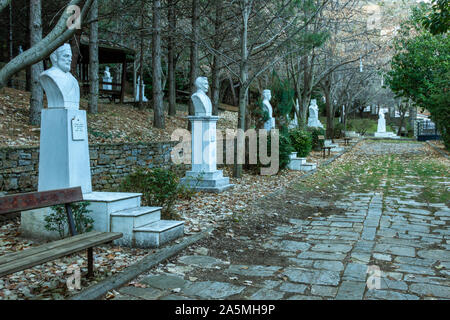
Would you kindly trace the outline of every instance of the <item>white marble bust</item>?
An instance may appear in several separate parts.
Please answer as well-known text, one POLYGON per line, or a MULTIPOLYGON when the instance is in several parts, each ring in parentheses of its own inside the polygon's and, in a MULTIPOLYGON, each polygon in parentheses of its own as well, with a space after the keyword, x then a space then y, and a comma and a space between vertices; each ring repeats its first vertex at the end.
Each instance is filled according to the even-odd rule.
POLYGON ((264 90, 263 93, 263 106, 266 112, 267 111, 269 115, 269 118, 272 118, 273 116, 273 111, 272 107, 270 103, 271 97, 271 91, 269 90, 264 90))
POLYGON ((109 66, 107 66, 105 67, 104 76, 105 78, 109 78, 110 80, 111 76, 110 72, 109 68, 110 70, 109 66))
POLYGON ((196 116, 212 116, 212 104, 210 99, 207 95, 208 89, 209 89, 208 80, 206 77, 198 77, 195 82, 195 85, 197 89, 196 93, 191 96, 194 106, 196 116))
POLYGON ((70 72, 72 57, 72 52, 69 44, 65 44, 53 52, 50 57, 52 64, 51 68, 43 72, 40 76, 40 82, 46 93, 48 102, 48 108, 79 109, 80 91, 78 82, 70 72))
POLYGON ((317 101, 316 99, 312 99, 311 102, 310 107, 309 105, 310 117, 311 117, 315 119, 318 119, 318 108, 317 101))
POLYGON ((308 126, 311 127, 318 127, 323 128, 323 126, 320 121, 319 118, 319 110, 316 99, 312 99, 309 108, 309 113, 308 126))

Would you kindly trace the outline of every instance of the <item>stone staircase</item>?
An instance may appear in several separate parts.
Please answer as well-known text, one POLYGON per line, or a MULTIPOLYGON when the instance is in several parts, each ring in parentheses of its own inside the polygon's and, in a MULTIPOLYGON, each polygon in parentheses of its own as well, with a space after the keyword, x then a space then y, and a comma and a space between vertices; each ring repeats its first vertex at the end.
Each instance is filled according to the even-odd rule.
POLYGON ((302 171, 311 171, 316 169, 317 168, 316 164, 306 162, 306 158, 298 158, 295 152, 290 155, 290 162, 288 166, 289 170, 302 171))
POLYGON ((138 193, 93 192, 83 195, 84 200, 90 202, 88 209, 92 210, 92 216, 94 220, 94 230, 108 232, 123 232, 123 238, 113 241, 117 245, 145 248, 155 248, 184 235, 184 221, 161 220, 161 207, 141 207, 141 198, 142 194, 138 193))

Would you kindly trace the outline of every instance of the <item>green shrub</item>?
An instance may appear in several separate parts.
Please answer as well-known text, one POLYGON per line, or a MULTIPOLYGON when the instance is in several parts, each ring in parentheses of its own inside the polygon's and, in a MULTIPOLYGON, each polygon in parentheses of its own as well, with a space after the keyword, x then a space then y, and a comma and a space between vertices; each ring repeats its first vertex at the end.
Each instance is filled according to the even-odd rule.
POLYGON ((319 140, 319 136, 324 136, 325 134, 325 130, 322 128, 309 127, 308 126, 307 131, 310 132, 312 139, 312 149, 318 151, 320 151, 322 146, 323 146, 324 140, 319 140))
MULTIPOLYGON (((280 131, 279 134, 279 171, 287 167, 290 161, 290 157, 291 153, 295 151, 291 144, 291 141, 289 135, 280 131)), ((260 174, 260 168, 264 167, 268 167, 271 165, 265 165, 261 164, 259 156, 258 155, 258 160, 256 165, 252 165, 247 163, 246 168, 255 174, 260 174)), ((267 134, 267 149, 268 155, 270 158, 271 148, 271 134, 267 134)), ((258 134, 257 139, 258 150, 259 150, 260 138, 258 134)), ((247 156, 248 160, 248 154, 247 156)))
MULTIPOLYGON (((279 139, 279 166, 280 170, 286 168, 290 162, 290 156, 295 150, 293 146, 290 138, 288 134, 283 134, 285 133, 280 132, 279 139)), ((269 141, 269 149, 267 150, 270 150, 270 138, 269 141)))
POLYGON ((297 154, 298 157, 307 157, 311 151, 312 149, 312 138, 311 133, 305 130, 299 129, 296 128, 289 131, 290 138, 292 146, 297 154))
POLYGON ((173 205, 180 194, 184 192, 185 188, 179 187, 179 180, 176 175, 176 174, 169 170, 157 168, 158 169, 139 168, 137 171, 127 176, 120 186, 120 191, 125 192, 135 192, 142 193, 142 201, 144 206, 153 206, 162 207, 161 215, 163 219, 173 219, 178 217, 173 211, 173 205))
MULTIPOLYGON (((49 231, 57 231, 62 239, 69 235, 67 216, 64 205, 51 206, 52 211, 49 215, 44 218, 46 223, 44 227, 49 231)), ((87 232, 92 231, 94 219, 87 214, 93 211, 86 209, 90 202, 79 202, 77 203, 72 203, 71 205, 75 228, 78 234, 81 234, 87 232)))

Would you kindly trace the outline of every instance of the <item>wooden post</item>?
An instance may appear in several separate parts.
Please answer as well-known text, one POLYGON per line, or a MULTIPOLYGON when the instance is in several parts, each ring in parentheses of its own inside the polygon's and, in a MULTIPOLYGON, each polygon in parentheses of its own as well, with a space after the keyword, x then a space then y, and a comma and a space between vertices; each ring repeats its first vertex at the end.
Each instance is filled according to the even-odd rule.
POLYGON ((94 276, 93 263, 93 249, 92 247, 87 249, 88 263, 88 275, 87 273, 88 278, 92 278, 94 276))
POLYGON ((121 96, 120 101, 123 105, 124 101, 125 93, 126 75, 127 63, 126 59, 126 55, 125 53, 124 60, 122 66, 122 73, 121 90, 121 96))

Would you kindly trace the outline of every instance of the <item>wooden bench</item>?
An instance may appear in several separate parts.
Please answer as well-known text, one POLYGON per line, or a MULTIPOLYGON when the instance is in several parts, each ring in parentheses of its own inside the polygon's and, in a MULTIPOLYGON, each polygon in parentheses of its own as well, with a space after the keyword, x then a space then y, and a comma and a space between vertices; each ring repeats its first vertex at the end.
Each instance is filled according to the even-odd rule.
POLYGON ((318 138, 319 141, 323 141, 323 143, 321 143, 321 149, 323 152, 323 158, 327 157, 326 156, 326 150, 328 150, 328 155, 329 157, 331 153, 331 149, 332 147, 327 146, 323 145, 325 144, 325 137, 323 135, 319 135, 318 138))
POLYGON ((347 145, 345 146, 349 145, 349 143, 352 139, 353 138, 345 137, 344 138, 344 145, 347 145))
POLYGON ((17 272, 87 249, 88 261, 88 277, 93 276, 93 247, 99 245, 113 241, 122 237, 122 233, 115 233, 94 231, 78 235, 77 234, 70 204, 83 200, 81 187, 39 192, 12 195, 0 197, 0 215, 58 205, 65 205, 67 219, 71 237, 21 251, 0 256, 0 277, 17 272))

